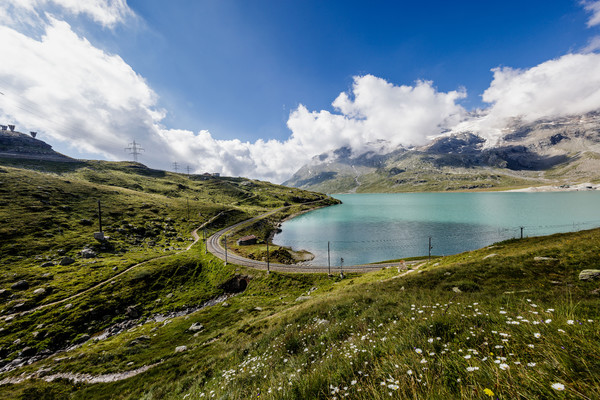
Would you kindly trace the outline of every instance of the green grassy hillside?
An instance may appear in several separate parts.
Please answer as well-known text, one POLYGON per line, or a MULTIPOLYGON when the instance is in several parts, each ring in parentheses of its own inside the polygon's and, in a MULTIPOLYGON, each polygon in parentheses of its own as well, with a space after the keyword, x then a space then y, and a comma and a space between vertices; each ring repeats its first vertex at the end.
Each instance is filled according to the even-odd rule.
POLYGON ((254 181, 226 178, 204 181, 158 171, 128 172, 132 164, 101 163, 52 175, 2 166, 2 262, 0 342, 0 399, 247 399, 251 397, 273 399, 451 399, 593 399, 600 398, 600 356, 596 348, 600 338, 600 282, 579 281, 579 271, 600 267, 600 230, 507 241, 476 251, 436 259, 409 269, 391 268, 362 275, 350 274, 344 279, 324 274, 270 274, 223 263, 207 254, 201 241, 186 252, 165 249, 185 247, 191 228, 220 214, 219 227, 288 202, 314 201, 316 195, 254 181), (66 302, 24 314, 13 313, 74 294, 138 261, 166 254, 122 274, 112 282, 66 302), (81 219, 95 220, 95 199, 101 194, 107 215, 105 223, 113 248, 101 250, 90 236, 98 227, 81 223, 81 219), (40 266, 44 262, 60 260, 59 250, 77 261, 71 265, 40 266), (84 259, 76 254, 87 243, 99 252, 96 258, 84 259), (29 281, 27 290, 10 288, 21 279, 29 281), (205 301, 219 299, 198 311, 205 301), (56 224, 63 228, 63 234, 56 234, 56 224), (141 234, 140 226, 155 236, 141 234), (50 221, 38 229, 38 221, 50 221), (192 209, 187 217, 187 198, 192 209), (141 188, 124 188, 137 183, 141 188))

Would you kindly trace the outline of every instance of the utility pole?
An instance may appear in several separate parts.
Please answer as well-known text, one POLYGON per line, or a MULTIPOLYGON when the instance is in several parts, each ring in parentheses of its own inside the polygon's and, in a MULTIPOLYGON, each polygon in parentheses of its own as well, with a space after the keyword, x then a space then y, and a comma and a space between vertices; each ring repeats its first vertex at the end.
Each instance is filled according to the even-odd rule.
POLYGON ((99 199, 97 202, 98 206, 98 210, 99 228, 99 232, 101 233, 103 232, 102 227, 101 207, 101 203, 99 199))
POLYGON ((269 252, 269 243, 267 239, 266 243, 267 247, 267 272, 269 275, 270 271, 270 267, 269 252))
POLYGON ((138 155, 142 153, 139 153, 145 150, 141 147, 139 143, 136 143, 135 138, 132 143, 129 143, 129 147, 125 148, 125 151, 129 151, 132 156, 133 156, 133 159, 136 163, 138 160, 138 155))
POLYGON ((189 176, 190 174, 191 169, 189 165, 186 166, 187 175, 189 176))
POLYGON ((331 276, 331 270, 330 253, 330 242, 328 241, 328 271, 328 275, 331 276))
POLYGON ((342 258, 340 258, 340 278, 344 278, 343 271, 343 265, 344 259, 342 258))
POLYGON ((428 261, 432 260, 431 259, 431 251, 433 248, 432 243, 431 245, 432 239, 432 237, 429 237, 429 241, 428 250, 429 251, 428 256, 428 261))
POLYGON ((177 173, 178 171, 179 166, 177 162, 173 162, 172 167, 173 165, 174 172, 177 173))
POLYGON ((520 228, 520 238, 523 239, 523 232, 524 228, 522 225, 520 228))

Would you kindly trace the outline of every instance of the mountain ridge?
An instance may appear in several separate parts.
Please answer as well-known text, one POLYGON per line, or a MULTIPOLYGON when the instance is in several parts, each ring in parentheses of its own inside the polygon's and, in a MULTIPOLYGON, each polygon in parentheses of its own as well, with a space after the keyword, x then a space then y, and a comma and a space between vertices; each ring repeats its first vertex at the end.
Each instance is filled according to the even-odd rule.
POLYGON ((474 190, 495 190, 544 185, 566 185, 577 184, 587 181, 600 182, 600 111, 587 114, 550 119, 542 119, 529 123, 516 119, 508 124, 501 138, 491 147, 484 138, 470 131, 448 133, 435 139, 423 146, 410 148, 399 147, 388 153, 379 154, 373 151, 355 154, 351 148, 347 147, 317 156, 297 171, 284 185, 330 193, 437 191, 474 190))

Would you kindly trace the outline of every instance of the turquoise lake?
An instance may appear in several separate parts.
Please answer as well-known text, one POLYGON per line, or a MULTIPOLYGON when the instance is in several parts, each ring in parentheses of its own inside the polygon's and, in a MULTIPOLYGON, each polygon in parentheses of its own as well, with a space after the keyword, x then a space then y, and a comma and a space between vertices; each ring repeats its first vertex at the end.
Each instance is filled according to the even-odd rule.
POLYGON ((345 265, 361 264, 392 259, 427 255, 429 240, 431 236, 433 255, 450 255, 487 246, 496 242, 521 236, 521 226, 525 237, 587 229, 600 226, 600 192, 547 192, 529 193, 519 192, 463 193, 357 194, 335 195, 343 204, 316 210, 282 223, 282 232, 275 236, 274 243, 296 249, 305 249, 314 254, 316 258, 309 264, 328 265, 327 246, 329 241, 331 266, 339 266, 342 257, 345 265))

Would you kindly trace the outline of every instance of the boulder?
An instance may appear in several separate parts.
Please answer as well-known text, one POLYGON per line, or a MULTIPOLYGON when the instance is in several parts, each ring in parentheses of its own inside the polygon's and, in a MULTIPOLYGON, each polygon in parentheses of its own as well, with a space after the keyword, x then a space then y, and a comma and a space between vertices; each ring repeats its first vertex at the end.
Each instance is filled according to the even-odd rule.
POLYGON ((134 319, 139 317, 140 315, 140 314, 136 306, 128 306, 126 310, 126 314, 129 318, 133 318, 134 319))
POLYGON ((204 328, 203 324, 199 323, 193 323, 188 330, 195 332, 203 330, 204 328))
POLYGON ((590 269, 586 270, 582 270, 579 275, 579 280, 586 281, 592 281, 600 279, 600 269, 590 269))
POLYGON ((534 257, 534 261, 557 261, 557 259, 552 257, 546 257, 536 256, 538 257, 534 257))
POLYGON ((75 260, 67 256, 63 257, 59 263, 59 265, 64 266, 66 266, 74 263, 75 261, 75 260))
POLYGON ((25 290, 29 288, 29 285, 27 281, 25 280, 21 280, 11 285, 11 289, 16 290, 25 290))
POLYGON ((37 296, 40 296, 45 294, 46 293, 46 289, 44 288, 39 288, 35 290, 34 290, 33 294, 37 296))
POLYGON ((49 261, 51 262, 46 262, 40 265, 40 267, 44 268, 54 266, 55 264, 56 263, 49 261))
POLYGON ((175 349, 175 353, 183 352, 187 351, 187 346, 177 346, 175 349))
POLYGON ((87 259, 88 258, 93 258, 97 256, 96 252, 93 250, 89 248, 84 248, 80 253, 82 257, 83 258, 87 259))

